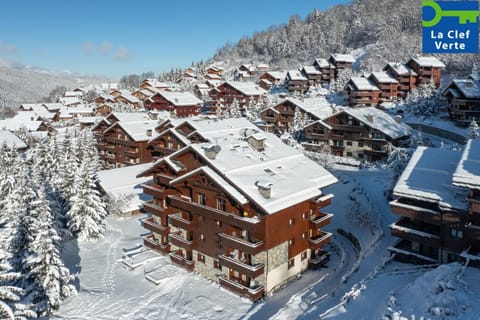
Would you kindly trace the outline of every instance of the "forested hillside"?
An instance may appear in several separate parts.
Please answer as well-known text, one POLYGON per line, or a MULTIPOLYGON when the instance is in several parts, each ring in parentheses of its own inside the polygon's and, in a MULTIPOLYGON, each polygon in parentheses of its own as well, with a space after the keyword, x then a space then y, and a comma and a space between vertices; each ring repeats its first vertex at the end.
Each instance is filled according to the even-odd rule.
MULTIPOLYGON (((315 58, 327 57, 332 53, 339 53, 350 52, 356 49, 360 53, 366 52, 360 60, 359 69, 368 71, 381 69, 387 61, 404 61, 410 56, 421 53, 421 0, 353 0, 351 4, 335 6, 326 11, 322 12, 315 10, 304 20, 298 17, 293 16, 287 24, 269 28, 268 30, 256 33, 250 37, 243 38, 236 44, 229 44, 218 50, 213 59, 217 61, 226 61, 230 64, 263 62, 268 63, 275 69, 284 69, 297 67, 306 63, 311 64, 315 58)), ((462 74, 469 72, 475 61, 479 61, 478 55, 469 54, 461 55, 450 55, 437 56, 447 64, 447 71, 456 74, 462 74)))

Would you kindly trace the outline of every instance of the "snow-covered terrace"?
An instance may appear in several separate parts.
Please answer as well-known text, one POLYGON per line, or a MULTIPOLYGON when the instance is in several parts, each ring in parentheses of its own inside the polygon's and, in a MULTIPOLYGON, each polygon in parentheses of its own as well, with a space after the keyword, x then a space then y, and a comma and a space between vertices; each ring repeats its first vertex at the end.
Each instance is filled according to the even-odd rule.
POLYGON ((453 175, 453 184, 457 186, 467 187, 474 189, 480 189, 480 140, 476 139, 472 139, 468 141, 460 160, 460 161, 453 175))

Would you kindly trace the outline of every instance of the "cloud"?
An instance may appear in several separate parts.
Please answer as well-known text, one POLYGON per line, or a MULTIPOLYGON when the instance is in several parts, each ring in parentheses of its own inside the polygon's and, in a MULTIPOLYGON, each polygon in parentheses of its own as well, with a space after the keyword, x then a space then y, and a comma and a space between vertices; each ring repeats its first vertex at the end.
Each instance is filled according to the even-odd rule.
POLYGON ((125 61, 127 60, 131 60, 132 57, 130 52, 126 47, 122 46, 120 46, 117 50, 115 55, 115 59, 117 60, 121 60, 125 61))
POLYGON ((18 52, 18 48, 15 45, 2 42, 1 40, 0 42, 0 54, 12 54, 18 52))
POLYGON ((94 53, 97 49, 97 47, 95 43, 91 42, 84 42, 82 45, 82 51, 85 53, 89 54, 94 53))
POLYGON ((98 52, 102 54, 108 54, 110 52, 112 48, 112 44, 110 42, 104 41, 98 48, 98 52))

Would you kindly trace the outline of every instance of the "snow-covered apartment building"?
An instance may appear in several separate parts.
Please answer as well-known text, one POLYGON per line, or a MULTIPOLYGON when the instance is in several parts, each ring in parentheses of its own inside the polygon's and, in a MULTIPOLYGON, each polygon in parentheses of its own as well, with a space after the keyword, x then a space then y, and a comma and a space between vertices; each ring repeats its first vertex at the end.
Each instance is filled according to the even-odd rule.
POLYGON ((336 178, 319 165, 305 157, 301 152, 286 145, 273 134, 263 132, 244 119, 217 121, 205 119, 187 121, 170 128, 170 133, 182 134, 184 141, 194 136, 199 142, 189 144, 164 157, 160 158, 139 176, 153 176, 153 183, 144 185, 144 193, 151 195, 155 198, 144 204, 144 210, 152 215, 143 221, 144 228, 152 232, 144 238, 144 245, 169 255, 172 262, 189 270, 193 270, 219 283, 223 287, 252 300, 256 300, 306 269, 320 267, 329 257, 323 246, 329 243, 331 234, 321 229, 330 222, 332 214, 319 211, 330 204, 333 195, 323 193, 322 189, 336 182, 336 178))
POLYGON ((480 74, 471 74, 468 79, 456 79, 452 80, 442 93, 442 96, 448 104, 448 110, 450 118, 458 125, 463 126, 468 126, 472 120, 480 120, 480 74))
POLYGON ((442 263, 469 259, 472 265, 480 266, 480 140, 469 140, 464 151, 456 151, 423 147, 418 147, 396 185, 393 192, 396 199, 390 202, 393 213, 399 216, 399 220, 390 226, 392 235, 400 239, 396 245, 390 248, 391 252, 395 254, 397 259, 419 263, 442 263))

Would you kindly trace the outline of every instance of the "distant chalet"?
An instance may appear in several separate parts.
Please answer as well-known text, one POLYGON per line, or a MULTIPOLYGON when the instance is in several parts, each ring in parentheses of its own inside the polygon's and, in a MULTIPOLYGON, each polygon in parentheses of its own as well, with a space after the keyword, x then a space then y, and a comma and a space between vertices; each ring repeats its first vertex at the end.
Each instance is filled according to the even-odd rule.
POLYGON ((156 93, 143 103, 147 110, 151 110, 168 111, 173 114, 177 117, 181 118, 198 115, 200 114, 200 109, 203 103, 200 99, 199 99, 193 94, 189 92, 177 92, 159 91, 156 93))
POLYGON ((448 110, 450 118, 458 125, 466 127, 475 119, 478 123, 480 120, 480 80, 473 75, 471 75, 467 80, 455 79, 454 78, 442 93, 442 96, 448 104, 448 110))
POLYGON ((333 195, 323 195, 322 189, 336 182, 336 178, 298 151, 287 146, 274 135, 261 132, 244 119, 232 119, 221 121, 204 119, 188 121, 165 130, 174 135, 181 135, 180 140, 196 137, 197 143, 191 143, 159 159, 139 176, 153 176, 153 183, 144 186, 144 192, 154 197, 153 201, 145 203, 144 209, 153 215, 143 221, 143 226, 151 233, 144 238, 144 245, 169 255, 172 262, 189 270, 194 270, 206 277, 220 283, 222 287, 255 301, 304 270, 321 266, 329 258, 323 247, 330 241, 331 234, 321 229, 330 222, 332 215, 319 211, 329 204, 333 195))

